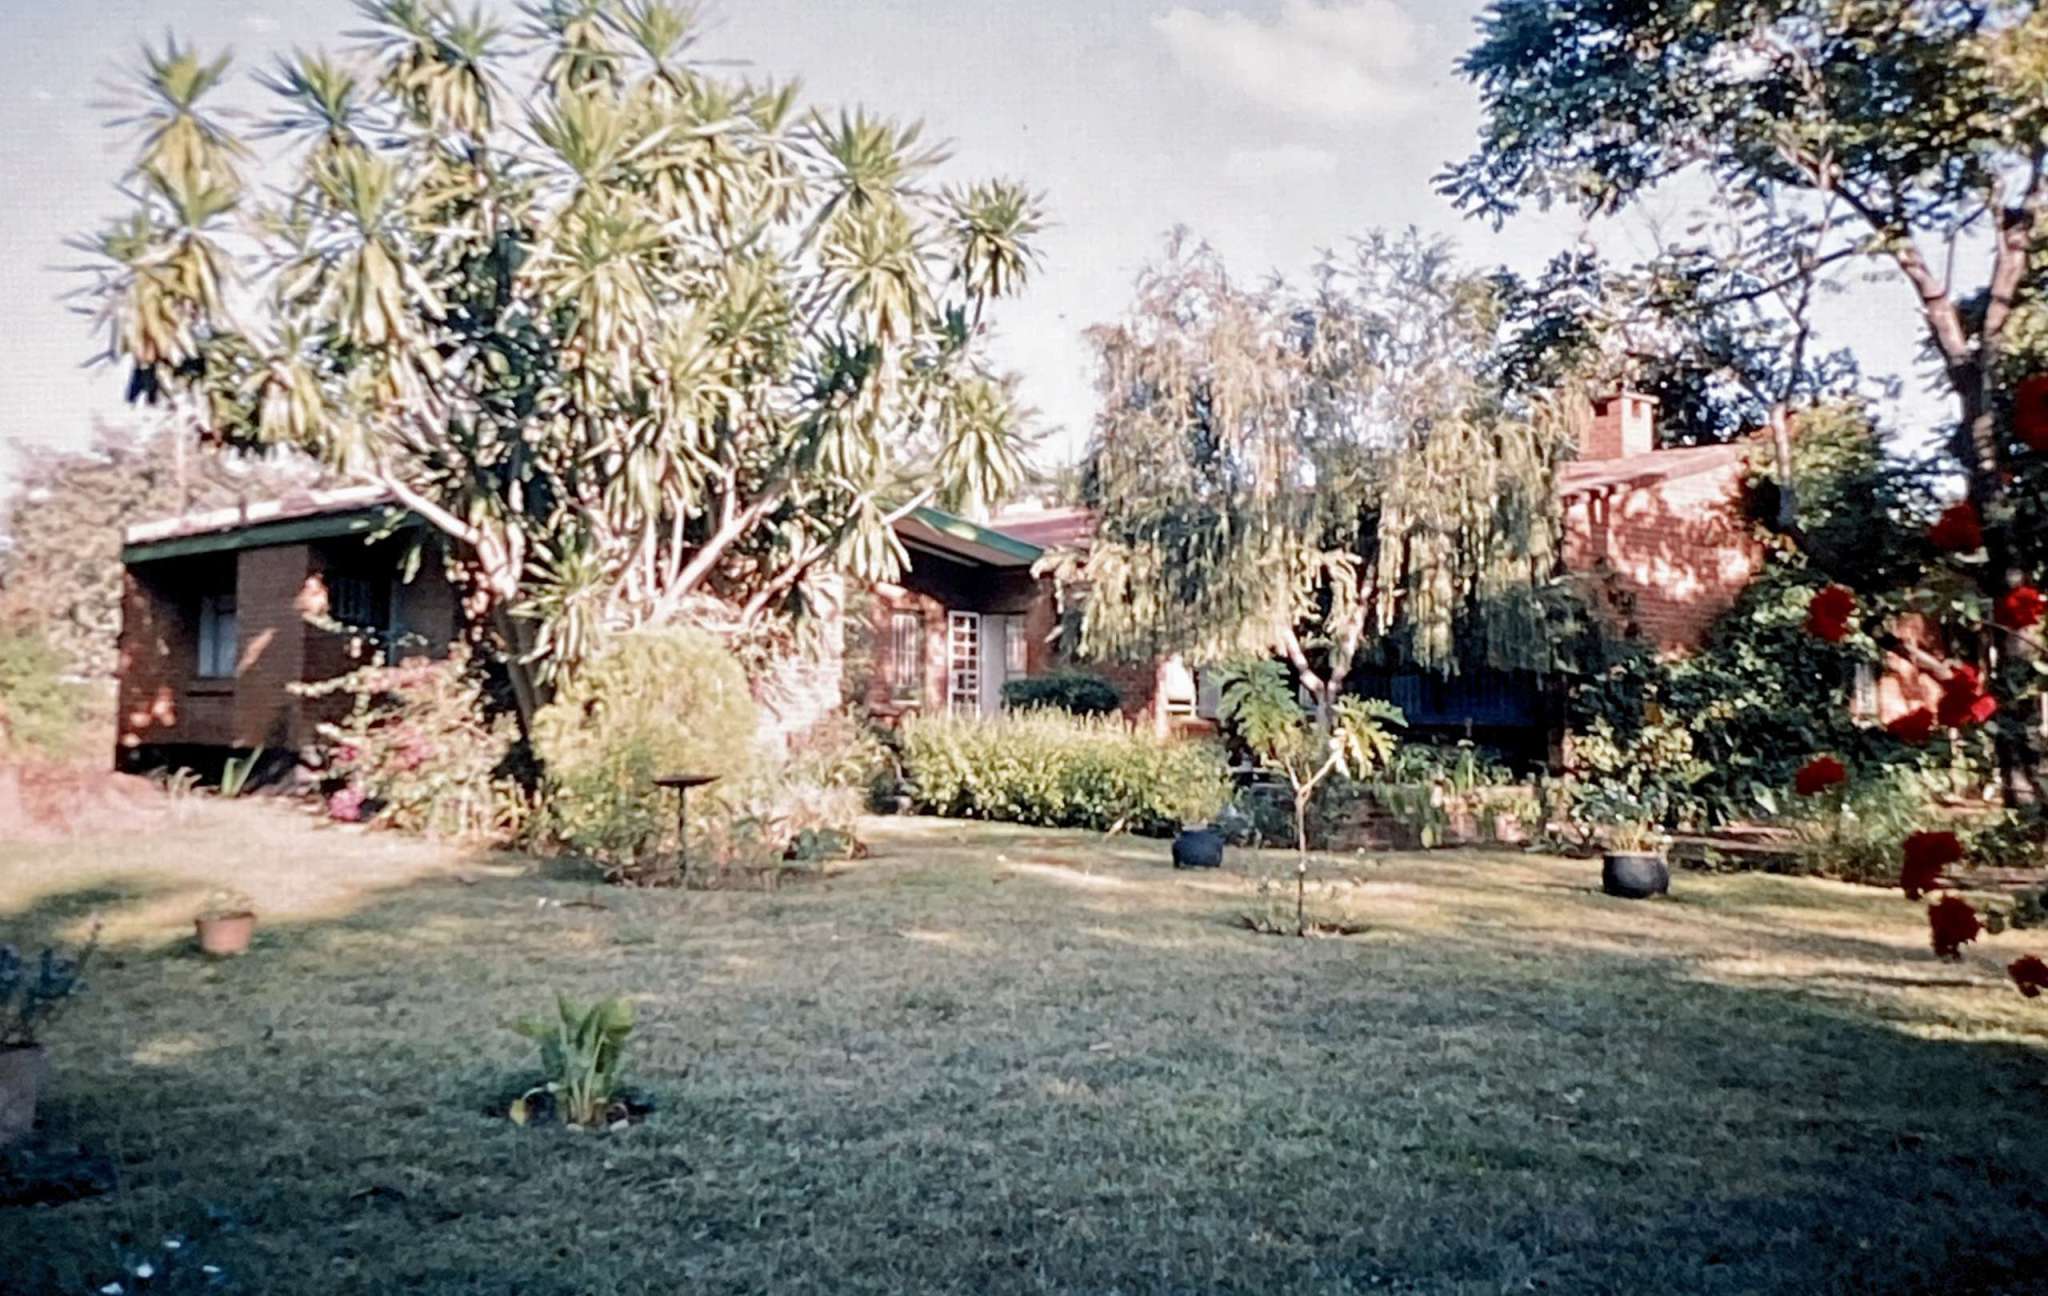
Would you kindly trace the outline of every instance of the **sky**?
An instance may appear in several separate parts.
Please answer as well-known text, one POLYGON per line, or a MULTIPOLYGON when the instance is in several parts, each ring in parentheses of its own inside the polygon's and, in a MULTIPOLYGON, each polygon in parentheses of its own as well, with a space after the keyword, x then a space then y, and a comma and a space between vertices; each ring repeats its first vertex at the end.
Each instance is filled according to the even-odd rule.
MULTIPOLYGON (((1415 227, 1453 237, 1466 261, 1532 271, 1575 238, 1577 225, 1562 216, 1526 215, 1499 232, 1463 218, 1432 190, 1431 175, 1471 149, 1479 117, 1476 95, 1453 68, 1472 35, 1476 0, 713 0, 701 53, 753 74, 800 78, 813 105, 860 104, 925 126, 951 145, 943 179, 1012 176, 1043 192, 1055 224, 1039 239, 1045 263, 1032 287, 997 316, 996 359, 1016 373, 1046 435, 1040 460, 1057 464, 1079 450, 1096 406, 1085 328, 1121 314, 1136 276, 1178 223, 1215 245, 1238 275, 1304 274, 1318 252, 1374 227, 1415 227)), ((343 49, 357 16, 346 0, 73 0, 0 0, 0 296, 14 327, 0 379, 0 475, 19 445, 83 443, 96 418, 123 419, 120 375, 84 364, 100 343, 63 297, 79 280, 61 268, 82 259, 63 243, 121 210, 112 186, 130 152, 122 135, 105 127, 109 82, 168 30, 205 51, 233 49, 245 100, 247 74, 293 46, 343 49)), ((1897 284, 1857 285, 1822 310, 1825 340, 1855 348, 1867 371, 1911 376, 1918 342, 1909 295, 1897 284)), ((1917 441, 1945 415, 1911 380, 1902 402, 1887 411, 1896 430, 1917 441)), ((1619 224, 1597 232, 1603 251, 1624 262, 1647 246, 1639 227, 1619 224)), ((515 18, 511 0, 483 1, 515 18)))

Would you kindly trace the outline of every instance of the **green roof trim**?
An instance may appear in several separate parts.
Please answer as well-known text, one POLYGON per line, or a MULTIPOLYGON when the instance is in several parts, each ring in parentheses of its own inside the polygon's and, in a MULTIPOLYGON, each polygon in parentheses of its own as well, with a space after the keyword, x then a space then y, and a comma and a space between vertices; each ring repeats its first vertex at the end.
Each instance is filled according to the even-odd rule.
POLYGON ((417 525, 420 520, 401 510, 385 504, 349 511, 273 521, 191 535, 124 545, 120 554, 123 565, 360 535, 417 525))
POLYGON ((912 516, 934 530, 958 540, 992 549, 1026 563, 1035 563, 1045 552, 1043 548, 1004 533, 937 509, 926 506, 917 508, 912 516))

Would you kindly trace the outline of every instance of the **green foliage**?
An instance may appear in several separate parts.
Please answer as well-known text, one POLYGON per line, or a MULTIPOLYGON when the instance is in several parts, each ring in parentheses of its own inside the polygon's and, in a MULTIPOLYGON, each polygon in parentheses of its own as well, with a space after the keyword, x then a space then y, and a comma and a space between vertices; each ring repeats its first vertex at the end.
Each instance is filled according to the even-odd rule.
POLYGON ((363 0, 363 29, 346 57, 293 52, 259 81, 275 100, 259 115, 214 110, 225 66, 175 46, 145 58, 125 125, 140 139, 126 218, 77 242, 96 259, 86 295, 132 400, 177 402, 227 446, 294 446, 341 473, 381 484, 446 536, 526 715, 615 628, 665 623, 707 597, 732 605, 747 623, 810 606, 813 571, 836 565, 863 577, 887 577, 902 565, 890 514, 931 498, 950 508, 992 502, 1020 478, 1023 410, 987 357, 987 308, 1023 289, 1044 219, 1038 196, 1012 181, 933 184, 943 153, 910 127, 864 112, 807 109, 793 85, 719 75, 694 54, 698 7, 675 0, 607 0, 534 6, 516 31, 453 4, 363 0), (262 184, 252 174, 254 139, 279 141, 264 150, 262 184))
POLYGON ((1804 630, 1807 605, 1820 584, 1811 573, 1772 563, 1715 626, 1699 652, 1673 662, 1641 654, 1576 689, 1571 703, 1575 758, 1588 782, 1614 785, 1642 802, 1659 823, 1718 823, 1787 811, 1795 772, 1817 752, 1831 752, 1859 777, 1893 765, 1913 766, 1943 757, 1944 741, 1920 753, 1857 721, 1846 704, 1857 665, 1877 666, 1878 648, 1861 634, 1832 645, 1804 630))
POLYGON ((1498 752, 1467 739, 1459 739, 1452 743, 1425 741, 1408 741, 1399 746, 1387 763, 1387 778, 1394 782, 1438 784, 1461 795, 1483 787, 1495 787, 1514 782, 1515 774, 1498 752))
POLYGON ((1795 808, 1791 822, 1804 849, 1805 870, 1819 875, 1866 883, 1895 884, 1900 876, 1903 842, 1912 833, 1942 825, 1946 819, 1936 803, 1940 782, 1917 770, 1894 766, 1857 779, 1840 797, 1817 797, 1795 808))
POLYGON ((892 790, 895 782, 895 759, 888 744, 871 723, 848 709, 830 714, 792 742, 781 772, 790 783, 824 789, 851 789, 865 795, 872 804, 892 790))
POLYGON ((1107 715, 1117 713, 1121 707, 1121 696, 1113 684, 1099 676, 1079 671, 1054 671, 1046 674, 1007 680, 1002 687, 1002 699, 1005 706, 1013 710, 1050 708, 1078 715, 1107 715))
POLYGON ((62 678, 63 658, 36 629, 25 623, 0 623, 0 755, 17 749, 54 757, 69 754, 78 742, 84 711, 82 690, 62 678))
POLYGON ((403 831, 453 838, 510 842, 522 838, 532 806, 519 759, 516 727, 511 717, 492 704, 487 680, 464 646, 456 645, 445 660, 413 657, 395 666, 369 665, 303 690, 316 696, 338 692, 352 695, 351 709, 343 721, 319 725, 326 763, 329 816, 345 822, 373 822, 403 831))
POLYGON ((1231 795, 1220 751, 1210 742, 1162 739, 1114 717, 1079 717, 1052 710, 1033 710, 991 718, 941 716, 908 718, 900 729, 904 771, 917 809, 938 815, 1162 835, 1215 816, 1231 795))
MULTIPOLYGON (((542 1090, 553 1095, 567 1124, 592 1128, 609 1122, 608 1111, 617 1092, 625 1043, 635 1024, 631 1004, 618 997, 609 998, 585 1007, 557 994, 555 1014, 520 1019, 511 1028, 539 1045, 544 1079, 542 1090)), ((513 1120, 525 1124, 532 1093, 514 1103, 513 1120)))
MULTIPOLYGON (((544 832, 563 847, 616 873, 631 873, 676 850, 674 796, 654 786, 656 776, 681 773, 708 773, 733 786, 743 783, 757 766, 760 718, 743 669, 716 637, 698 629, 641 630, 613 637, 534 719, 532 739, 544 776, 544 832)), ((693 795, 692 803, 704 814, 721 803, 722 789, 716 784, 693 795)))
POLYGON ((1382 700, 1345 697, 1335 701, 1330 728, 1315 724, 1302 709, 1287 671, 1277 662, 1263 657, 1222 667, 1219 719, 1245 742, 1262 767, 1286 779, 1293 792, 1297 848, 1307 850, 1309 806, 1319 785, 1333 774, 1358 781, 1385 767, 1394 758, 1398 745, 1392 730, 1406 724, 1400 709, 1382 700))
POLYGON ((248 789, 251 779, 266 753, 266 749, 258 748, 243 757, 231 756, 225 760, 219 787, 219 794, 226 799, 237 799, 248 789))
POLYGON ((50 1024, 74 996, 86 987, 82 978, 98 946, 99 928, 96 923, 85 945, 76 955, 65 955, 53 947, 45 948, 35 960, 25 959, 14 945, 0 944, 0 1049, 38 1046, 50 1024))

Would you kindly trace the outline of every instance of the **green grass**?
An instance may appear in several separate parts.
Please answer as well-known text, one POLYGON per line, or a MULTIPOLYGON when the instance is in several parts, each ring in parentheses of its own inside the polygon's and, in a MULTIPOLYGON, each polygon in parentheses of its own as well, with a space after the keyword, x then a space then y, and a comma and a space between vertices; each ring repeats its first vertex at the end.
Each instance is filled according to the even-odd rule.
POLYGON ((1893 894, 1789 877, 1679 875, 1676 900, 1629 905, 1596 894, 1597 864, 1461 851, 1322 867, 1350 884, 1323 903, 1371 926, 1359 937, 1299 942, 1237 930, 1260 859, 1214 876, 1172 873, 1161 842, 915 820, 873 823, 874 859, 772 894, 601 891, 522 863, 319 826, 265 805, 201 803, 179 823, 126 839, 0 850, 0 932, 76 932, 92 908, 109 915, 110 955, 54 1040, 56 1077, 39 1154, 105 1157, 119 1190, 59 1207, 0 1209, 0 1290, 86 1292, 115 1277, 115 1249, 182 1233, 253 1292, 606 1293, 671 1292, 2027 1292, 2048 1289, 2048 1015, 2002 980, 2013 936, 1950 966, 1931 959, 1916 909, 1893 894), (616 1136, 516 1128, 483 1109, 530 1078, 529 1045, 502 1027, 556 991, 635 997, 631 1080, 660 1104, 651 1121, 616 1136), (191 908, 222 883, 254 895, 266 920, 250 957, 215 966, 186 953, 191 908))

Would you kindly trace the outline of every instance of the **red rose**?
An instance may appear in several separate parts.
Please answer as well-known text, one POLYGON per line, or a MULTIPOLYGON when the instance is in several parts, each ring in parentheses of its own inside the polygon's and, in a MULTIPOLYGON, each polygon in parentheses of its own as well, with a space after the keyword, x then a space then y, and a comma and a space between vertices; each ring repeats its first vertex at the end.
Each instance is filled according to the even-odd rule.
POLYGON ((1981 674, 1974 667, 1959 664, 1951 667, 1949 676, 1944 682, 1936 717, 1944 727, 1963 728, 1985 723, 1996 713, 1997 700, 1983 691, 1981 674))
POLYGON ((2036 451, 2048 450, 2048 374, 2037 374, 2022 381, 2015 390, 2013 419, 2015 432, 2021 442, 2036 451))
POLYGON ((1845 782, 1847 775, 1845 767, 1835 757, 1823 755, 1810 761, 1798 771, 1795 777, 1795 791, 1802 796, 1813 796, 1829 787, 1845 782))
POLYGON ((1930 740, 1937 718, 1927 707, 1921 706, 1896 717, 1885 726, 1887 732, 1897 739, 1912 746, 1923 746, 1930 740))
POLYGON ((2048 612, 2048 598, 2044 598, 2040 591, 2030 585, 2021 585, 2003 596, 1997 604, 1996 620, 1999 625, 2012 630, 2024 630, 2041 622, 2044 612, 2048 612))
POLYGON ((1957 835, 1951 831, 1921 831, 1909 835, 1903 843, 1903 861, 1900 882, 1906 898, 1918 901, 1923 894, 1939 888, 1939 876, 1943 868, 1964 858, 1964 850, 1957 835))
POLYGON ((1946 509, 1926 534, 1930 543, 1945 551, 1963 553, 1972 552, 1982 547, 1982 534, 1981 519, 1975 506, 1968 501, 1962 501, 1946 509))
POLYGON ((1955 896, 1945 896, 1928 908, 1932 946, 1938 957, 1949 959, 1961 959, 1961 945, 1974 941, 1983 929, 1975 910, 1966 902, 1955 896))
POLYGON ((1838 584, 1831 584, 1816 593, 1810 601, 1805 627, 1807 631, 1829 642, 1841 642, 1849 634, 1849 622, 1856 610, 1856 600, 1852 591, 1838 584))
POLYGON ((2033 998, 2039 996, 2044 989, 2048 989, 2048 963, 2038 956, 2029 954, 2016 959, 2008 965, 2007 971, 2024 997, 2033 998))

